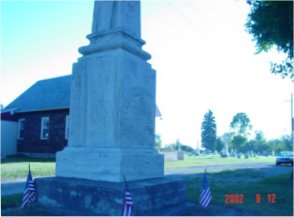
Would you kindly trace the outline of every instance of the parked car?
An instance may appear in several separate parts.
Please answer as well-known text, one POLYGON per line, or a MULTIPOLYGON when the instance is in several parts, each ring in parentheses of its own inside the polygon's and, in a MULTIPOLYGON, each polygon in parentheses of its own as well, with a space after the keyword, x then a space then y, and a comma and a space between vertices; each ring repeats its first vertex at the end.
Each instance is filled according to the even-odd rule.
POLYGON ((293 152, 287 151, 282 151, 276 158, 276 165, 285 164, 291 164, 293 167, 293 152))

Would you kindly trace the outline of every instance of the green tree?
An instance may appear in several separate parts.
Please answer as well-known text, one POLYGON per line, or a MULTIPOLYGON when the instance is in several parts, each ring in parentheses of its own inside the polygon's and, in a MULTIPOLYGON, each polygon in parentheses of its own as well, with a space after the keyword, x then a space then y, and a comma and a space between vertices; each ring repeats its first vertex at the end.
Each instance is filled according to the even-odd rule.
POLYGON ((221 139, 221 138, 218 137, 216 141, 216 149, 220 154, 221 152, 224 148, 224 144, 221 139))
POLYGON ((232 121, 230 125, 232 133, 231 136, 231 142, 230 140, 231 146, 232 148, 237 149, 237 150, 242 152, 247 151, 248 147, 246 147, 247 142, 250 131, 252 128, 251 123, 250 125, 250 120, 246 113, 241 112, 239 113, 238 113, 234 116, 232 121))
POLYGON ((232 121, 230 125, 232 131, 234 135, 238 135, 247 138, 249 134, 251 129, 252 129, 252 125, 250 124, 250 120, 246 113, 241 112, 239 113, 238 113, 234 116, 232 121))
POLYGON ((281 139, 285 146, 285 150, 289 151, 293 151, 293 148, 291 144, 291 136, 287 135, 283 136, 282 135, 281 139))
POLYGON ((267 143, 263 133, 262 131, 256 131, 255 133, 255 137, 253 145, 253 147, 252 147, 255 152, 269 151, 270 148, 269 147, 268 143, 267 143))
POLYGON ((282 151, 285 150, 285 146, 282 140, 278 139, 275 139, 268 141, 268 145, 269 149, 275 153, 276 154, 277 154, 282 151))
POLYGON ((268 144, 269 149, 273 151, 277 154, 281 152, 282 151, 292 151, 291 140, 290 136, 282 136, 282 137, 278 139, 274 139, 269 141, 268 144))
POLYGON ((186 145, 182 145, 181 148, 181 150, 185 152, 193 153, 196 151, 191 147, 186 145))
POLYGON ((245 147, 247 140, 247 138, 243 136, 239 135, 235 135, 232 139, 231 143, 233 148, 241 152, 247 151, 246 146, 245 147))
POLYGON ((283 78, 288 77, 294 81, 293 60, 293 1, 276 1, 254 0, 247 0, 247 2, 250 6, 250 12, 247 19, 246 25, 246 29, 253 37, 253 39, 256 43, 256 54, 260 53, 263 51, 268 52, 271 48, 275 47, 277 50, 287 54, 286 59, 280 63, 271 63, 271 69, 272 73, 276 74, 280 74, 283 78))
POLYGON ((209 110, 204 116, 201 129, 201 140, 202 144, 205 148, 209 150, 214 151, 216 146, 216 137, 217 139, 216 132, 216 124, 215 119, 211 110, 209 110))
POLYGON ((179 147, 180 144, 180 146, 182 151, 187 152, 194 153, 195 150, 191 147, 183 144, 177 140, 177 141, 178 142, 167 145, 167 148, 170 150, 174 151, 178 151, 179 147))

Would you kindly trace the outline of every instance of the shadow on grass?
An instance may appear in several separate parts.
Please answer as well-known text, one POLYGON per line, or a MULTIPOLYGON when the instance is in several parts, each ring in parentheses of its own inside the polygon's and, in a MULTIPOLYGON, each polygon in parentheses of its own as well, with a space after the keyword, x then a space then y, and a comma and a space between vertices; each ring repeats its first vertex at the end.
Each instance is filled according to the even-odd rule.
POLYGON ((4 163, 8 163, 25 162, 55 162, 55 158, 36 158, 25 156, 11 155, 13 156, 8 156, 7 158, 3 159, 1 159, 1 163, 6 164, 4 163))
POLYGON ((23 209, 19 207, 9 208, 2 210, 1 211, 1 215, 4 216, 58 216, 58 214, 57 213, 53 213, 45 210, 38 207, 34 204, 31 204, 30 206, 23 209))
POLYGON ((243 169, 207 174, 212 197, 212 201, 207 210, 198 205, 198 201, 201 188, 202 174, 188 175, 182 176, 186 179, 188 189, 187 194, 188 200, 196 204, 199 208, 190 214, 199 216, 200 215, 209 216, 222 215, 220 216, 235 215, 268 216, 293 216, 293 180, 291 177, 291 167, 287 168, 288 173, 280 175, 275 175, 275 170, 282 169, 278 167, 274 166, 273 167, 258 169, 243 169), (238 204, 233 201, 226 201, 226 195, 234 195, 236 194, 245 196, 242 204, 238 204), (275 194, 276 200, 273 202, 269 200, 269 195, 275 194), (256 203, 256 195, 260 195, 261 201, 260 203, 256 203))
MULTIPOLYGON (((192 216, 293 216, 293 179, 291 179, 291 167, 280 167, 272 166, 272 167, 257 169, 241 169, 210 173, 207 171, 208 180, 212 195, 212 201, 208 207, 206 208, 201 207, 198 203, 201 188, 202 174, 181 175, 187 184, 187 197, 189 201, 195 204, 195 208, 185 215, 192 216), (232 203, 226 204, 225 199, 226 194, 244 194, 244 204, 236 204, 232 203), (276 194, 276 203, 269 203, 267 199, 267 194, 276 194), (256 194, 261 194, 261 203, 256 203, 256 194), (286 169, 286 174, 280 174, 276 172, 281 169, 286 169)), ((50 212, 53 210, 47 210, 39 208, 36 204, 31 204, 27 209, 21 209, 20 207, 21 195, 15 198, 11 197, 9 202, 7 197, 2 197, 2 216, 52 216, 60 215, 50 212), (3 202, 7 204, 3 208, 3 202)))

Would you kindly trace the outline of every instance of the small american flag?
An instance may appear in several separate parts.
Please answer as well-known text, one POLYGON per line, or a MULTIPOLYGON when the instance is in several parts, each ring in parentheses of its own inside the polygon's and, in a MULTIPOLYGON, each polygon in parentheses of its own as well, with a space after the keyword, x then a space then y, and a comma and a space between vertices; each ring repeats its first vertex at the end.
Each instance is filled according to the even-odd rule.
POLYGON ((206 169, 205 172, 203 176, 202 183, 201 192, 199 200, 200 205, 204 207, 207 207, 211 201, 212 198, 209 186, 208 187, 208 182, 206 174, 206 169))
POLYGON ((124 216, 132 216, 133 214, 133 206, 134 206, 132 198, 130 192, 129 192, 127 183, 124 177, 125 190, 124 188, 124 200, 123 204, 122 211, 121 215, 124 216))
POLYGON ((36 200, 36 190, 35 186, 31 173, 30 168, 30 164, 29 167, 29 171, 27 177, 26 185, 24 191, 22 201, 21 208, 23 208, 28 204, 36 200))

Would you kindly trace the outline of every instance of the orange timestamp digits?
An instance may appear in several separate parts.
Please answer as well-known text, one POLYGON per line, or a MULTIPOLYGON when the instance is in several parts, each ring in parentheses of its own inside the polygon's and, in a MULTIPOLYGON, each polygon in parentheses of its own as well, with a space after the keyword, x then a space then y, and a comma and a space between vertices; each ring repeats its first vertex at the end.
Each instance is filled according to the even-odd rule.
MULTIPOLYGON (((277 197, 275 193, 269 193, 265 195, 260 195, 262 194, 259 193, 255 194, 255 202, 259 204, 262 202, 266 202, 272 204, 278 202, 276 201, 277 197)), ((245 198, 244 194, 225 194, 225 201, 224 199, 225 204, 243 204, 244 202, 244 198, 245 198)))
POLYGON ((243 204, 244 202, 244 195, 242 194, 225 194, 225 203, 228 204, 243 204))
MULTIPOLYGON (((268 193, 267 196, 267 202, 270 203, 276 203, 276 194, 274 193, 268 193)), ((261 194, 256 194, 256 203, 261 203, 261 194)))

